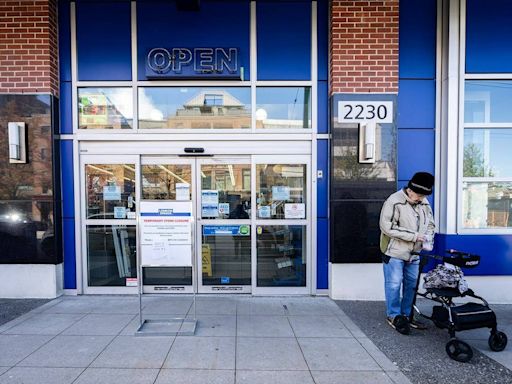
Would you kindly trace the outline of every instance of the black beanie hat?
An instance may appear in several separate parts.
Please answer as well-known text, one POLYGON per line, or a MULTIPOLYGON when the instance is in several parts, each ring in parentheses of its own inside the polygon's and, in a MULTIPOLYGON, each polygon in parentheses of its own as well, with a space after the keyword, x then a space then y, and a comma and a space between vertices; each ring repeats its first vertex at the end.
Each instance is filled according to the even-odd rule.
POLYGON ((432 194, 432 188, 434 184, 434 176, 427 172, 416 172, 413 176, 409 182, 407 187, 416 193, 424 195, 428 195, 432 194))

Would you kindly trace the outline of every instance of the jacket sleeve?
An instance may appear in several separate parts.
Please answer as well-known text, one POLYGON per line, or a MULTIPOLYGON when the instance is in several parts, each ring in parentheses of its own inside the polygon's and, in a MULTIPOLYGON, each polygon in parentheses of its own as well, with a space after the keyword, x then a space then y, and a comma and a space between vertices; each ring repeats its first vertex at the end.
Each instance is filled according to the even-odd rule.
POLYGON ((382 208, 380 218, 379 224, 380 228, 383 233, 391 238, 394 238, 409 242, 415 242, 418 236, 418 233, 412 230, 402 227, 398 226, 399 215, 397 210, 394 204, 388 198, 385 202, 382 208))
POLYGON ((434 238, 435 228, 435 224, 432 210, 430 204, 428 204, 426 208, 425 212, 427 223, 427 228, 426 235, 431 237, 432 239, 434 238))

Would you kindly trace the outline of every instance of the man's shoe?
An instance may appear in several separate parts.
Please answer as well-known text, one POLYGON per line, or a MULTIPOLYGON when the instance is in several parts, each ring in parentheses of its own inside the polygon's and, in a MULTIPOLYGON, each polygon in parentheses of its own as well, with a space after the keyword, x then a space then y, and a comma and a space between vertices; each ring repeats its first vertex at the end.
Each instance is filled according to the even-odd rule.
POLYGON ((409 326, 412 328, 419 330, 425 330, 428 328, 426 324, 418 319, 412 318, 409 323, 409 326))
POLYGON ((407 335, 410 333, 409 321, 408 321, 407 317, 406 317, 402 315, 398 315, 393 318, 387 318, 387 321, 391 327, 398 331, 398 332, 402 334, 407 335))

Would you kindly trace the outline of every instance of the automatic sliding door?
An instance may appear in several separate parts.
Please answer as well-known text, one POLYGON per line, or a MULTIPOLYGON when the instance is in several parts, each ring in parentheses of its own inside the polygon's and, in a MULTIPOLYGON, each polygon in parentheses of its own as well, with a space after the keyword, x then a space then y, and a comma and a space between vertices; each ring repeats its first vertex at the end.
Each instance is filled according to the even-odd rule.
POLYGON ((198 160, 198 178, 200 185, 197 210, 199 218, 198 241, 201 245, 200 252, 201 267, 199 288, 201 292, 250 292, 251 286, 251 170, 250 159, 204 159, 198 160))
MULTIPOLYGON (((194 159, 184 159, 153 157, 143 157, 141 160, 141 171, 142 183, 141 198, 145 200, 180 201, 191 201, 194 193, 193 188, 194 159)), ((172 293, 181 292, 185 292, 189 293, 193 291, 194 280, 192 267, 148 267, 143 269, 143 278, 144 292, 172 293)))

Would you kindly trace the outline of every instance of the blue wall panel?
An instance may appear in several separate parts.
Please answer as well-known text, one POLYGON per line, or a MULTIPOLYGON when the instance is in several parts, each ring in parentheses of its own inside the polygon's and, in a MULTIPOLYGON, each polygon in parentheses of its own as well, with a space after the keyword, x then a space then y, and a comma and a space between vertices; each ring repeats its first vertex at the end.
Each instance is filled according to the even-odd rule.
POLYGON ((73 150, 73 140, 63 140, 60 142, 61 152, 61 175, 63 214, 63 218, 75 218, 74 199, 74 173, 73 150))
POLYGON ((63 221, 63 249, 64 253, 63 257, 64 269, 64 289, 76 289, 76 263, 75 240, 75 220, 64 218, 63 221))
POLYGON ((321 134, 328 133, 329 129, 329 113, 328 90, 328 85, 327 81, 317 81, 318 88, 317 95, 317 110, 318 132, 321 134))
POLYGON ((399 84, 398 105, 399 109, 398 122, 398 128, 435 128, 435 80, 399 80, 399 84))
POLYGON ((329 251, 328 247, 329 243, 329 225, 327 219, 318 219, 317 222, 317 289, 328 289, 328 259, 329 251))
POLYGON ((137 3, 138 65, 138 80, 146 80, 145 69, 145 60, 148 53, 152 48, 160 47, 169 49, 178 47, 191 48, 228 48, 233 47, 239 49, 239 65, 244 67, 244 80, 250 80, 250 3, 246 0, 233 2, 219 1, 202 1, 198 12, 177 11, 175 2, 169 1, 164 2, 152 1, 141 2, 137 3))
POLYGON ((317 39, 318 61, 318 80, 322 80, 327 81, 328 79, 328 35, 329 31, 328 27, 329 17, 328 4, 328 0, 319 0, 317 3, 317 39))
POLYGON ((464 269, 465 275, 512 275, 512 235, 436 235, 436 252, 442 255, 445 249, 455 249, 477 254, 481 256, 481 261, 479 266, 473 269, 464 269))
POLYGON ((432 129, 398 129, 398 153, 397 155, 398 169, 397 175, 399 180, 409 180, 415 172, 422 171, 429 172, 433 174, 435 170, 435 131, 432 129))
POLYGON ((101 1, 95 2, 79 1, 76 6, 77 34, 78 79, 82 81, 107 80, 131 80, 131 7, 129 1, 101 1))
POLYGON ((328 173, 329 151, 329 145, 328 140, 318 140, 317 145, 317 169, 323 171, 323 178, 317 180, 317 217, 322 217, 326 218, 328 215, 328 182, 329 178, 328 173))
POLYGON ((490 73, 512 72, 512 51, 509 44, 512 40, 512 3, 510 0, 495 0, 488 2, 481 0, 467 0, 466 7, 466 72, 473 73, 491 72, 490 73))
POLYGON ((258 80, 309 80, 311 76, 311 2, 257 2, 257 20, 258 80))
POLYGON ((399 25, 399 78, 434 78, 436 66, 436 22, 437 4, 436 0, 400 0, 399 25))
POLYGON ((58 22, 59 34, 58 38, 59 50, 59 59, 60 81, 71 81, 71 52, 70 19, 70 2, 62 0, 58 2, 58 22))
POLYGON ((59 107, 60 119, 60 133, 65 134, 73 134, 72 117, 72 82, 65 82, 61 81, 60 86, 60 103, 59 107))

